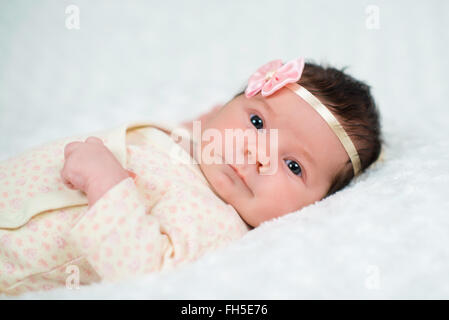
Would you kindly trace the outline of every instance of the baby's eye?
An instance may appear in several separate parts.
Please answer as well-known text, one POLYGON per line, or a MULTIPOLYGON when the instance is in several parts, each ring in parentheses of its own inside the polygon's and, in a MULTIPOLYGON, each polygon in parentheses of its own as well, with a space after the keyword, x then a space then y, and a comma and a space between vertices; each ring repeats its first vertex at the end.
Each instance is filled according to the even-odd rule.
POLYGON ((287 164, 287 165, 292 172, 296 175, 298 175, 302 173, 302 170, 300 166, 297 162, 290 160, 285 160, 287 164))
POLYGON ((259 116, 252 114, 250 116, 251 123, 259 130, 259 129, 263 129, 263 121, 259 116))

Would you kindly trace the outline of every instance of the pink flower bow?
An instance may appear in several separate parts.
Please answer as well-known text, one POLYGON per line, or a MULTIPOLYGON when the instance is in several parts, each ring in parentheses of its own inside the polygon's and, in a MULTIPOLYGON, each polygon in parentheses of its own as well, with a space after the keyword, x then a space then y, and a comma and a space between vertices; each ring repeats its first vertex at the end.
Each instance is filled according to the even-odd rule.
POLYGON ((289 83, 297 82, 300 78, 304 68, 304 58, 300 56, 300 58, 292 60, 282 65, 282 60, 274 60, 265 64, 256 71, 249 79, 245 94, 247 98, 249 98, 255 95, 260 91, 261 91, 262 96, 269 96, 284 86, 289 83))

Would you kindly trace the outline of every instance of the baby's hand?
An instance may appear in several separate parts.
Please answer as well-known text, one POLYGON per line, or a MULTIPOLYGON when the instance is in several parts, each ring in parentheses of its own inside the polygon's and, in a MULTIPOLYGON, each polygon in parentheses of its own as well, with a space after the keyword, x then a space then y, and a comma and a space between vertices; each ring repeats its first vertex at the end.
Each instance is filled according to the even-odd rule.
POLYGON ((104 194, 111 188, 121 181, 129 176, 130 172, 124 169, 109 149, 103 143, 101 139, 91 136, 86 139, 85 142, 78 141, 72 142, 66 145, 64 151, 65 161, 64 166, 61 172, 61 176, 63 183, 72 189, 84 191, 88 198, 89 206, 91 206, 104 194))

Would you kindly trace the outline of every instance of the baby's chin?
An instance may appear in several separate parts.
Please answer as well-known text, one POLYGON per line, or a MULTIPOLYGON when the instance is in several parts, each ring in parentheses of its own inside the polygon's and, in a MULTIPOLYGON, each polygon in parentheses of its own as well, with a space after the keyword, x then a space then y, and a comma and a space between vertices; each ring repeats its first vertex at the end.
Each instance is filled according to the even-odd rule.
POLYGON ((245 222, 249 226, 253 228, 256 223, 248 220, 245 218, 246 214, 244 211, 249 209, 249 204, 251 199, 245 190, 242 190, 242 186, 238 185, 236 182, 226 169, 225 164, 200 164, 200 167, 213 192, 225 203, 231 205, 245 222))

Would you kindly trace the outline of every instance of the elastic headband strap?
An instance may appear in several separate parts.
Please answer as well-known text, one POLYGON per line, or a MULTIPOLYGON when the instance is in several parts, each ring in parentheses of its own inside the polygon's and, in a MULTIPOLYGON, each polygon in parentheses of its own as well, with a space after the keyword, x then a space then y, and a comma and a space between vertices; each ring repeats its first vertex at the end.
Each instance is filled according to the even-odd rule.
POLYGON ((313 95, 306 89, 296 83, 289 83, 284 85, 303 99, 316 110, 327 123, 337 136, 345 149, 352 163, 354 172, 354 176, 356 176, 360 173, 361 169, 361 164, 359 156, 357 151, 352 141, 349 137, 344 129, 332 113, 313 95))

